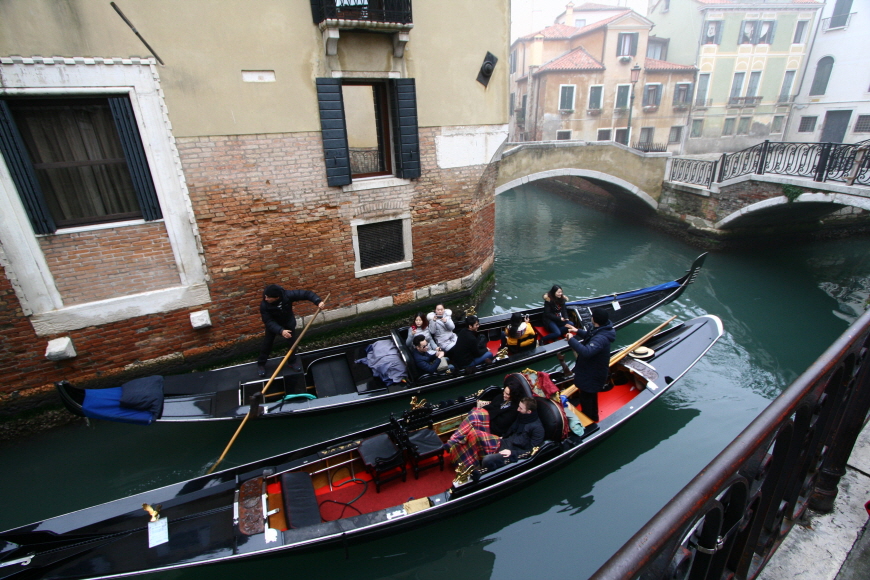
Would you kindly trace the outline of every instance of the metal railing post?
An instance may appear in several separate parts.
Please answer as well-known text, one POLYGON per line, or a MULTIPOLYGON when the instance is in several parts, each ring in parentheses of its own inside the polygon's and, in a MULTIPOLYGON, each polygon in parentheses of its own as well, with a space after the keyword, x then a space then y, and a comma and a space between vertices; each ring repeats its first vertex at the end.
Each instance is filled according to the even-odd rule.
POLYGON ((758 162, 756 169, 756 174, 763 175, 765 170, 765 166, 766 160, 769 144, 769 140, 765 140, 762 144, 761 150, 758 162))
POLYGON ((825 181, 827 172, 829 159, 830 155, 831 143, 820 143, 820 150, 818 163, 816 169, 816 173, 814 177, 814 181, 819 182, 825 181))
POLYGON ((721 183, 723 181, 727 157, 725 153, 723 153, 720 159, 719 164, 719 170, 718 175, 715 182, 721 183))

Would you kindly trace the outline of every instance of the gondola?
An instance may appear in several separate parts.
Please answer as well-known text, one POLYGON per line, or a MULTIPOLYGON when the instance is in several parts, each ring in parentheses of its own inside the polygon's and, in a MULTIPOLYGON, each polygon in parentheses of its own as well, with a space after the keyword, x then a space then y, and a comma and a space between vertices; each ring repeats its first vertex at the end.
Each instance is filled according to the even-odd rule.
MULTIPOLYGON (((505 374, 518 367, 524 367, 569 348, 563 339, 542 345, 540 340, 531 349, 507 356, 503 353, 492 363, 447 374, 420 374, 414 364, 406 342, 408 327, 393 330, 389 335, 298 354, 300 368, 294 369, 287 365, 270 385, 265 398, 251 402, 251 398, 262 391, 269 379, 258 379, 255 364, 249 363, 203 372, 153 378, 151 400, 134 407, 121 404, 125 386, 102 389, 80 389, 66 381, 55 383, 62 401, 69 411, 80 416, 141 424, 242 419, 249 414, 270 418, 317 413, 421 394, 487 376, 505 374), (405 375, 402 380, 390 381, 389 377, 382 378, 363 362, 367 357, 367 349, 375 343, 385 345, 405 375)), ((589 324, 593 308, 606 308, 616 329, 623 327, 659 307, 677 299, 696 278, 706 256, 702 254, 692 264, 686 274, 675 280, 646 288, 567 302, 568 312, 575 325, 589 324)), ((511 312, 482 318, 480 332, 488 337, 488 348, 496 355, 501 345, 502 332, 509 322, 511 312)), ((524 310, 541 339, 546 333, 543 328, 543 308, 524 310)), ((270 373, 277 368, 279 359, 272 359, 268 366, 270 373)))
MULTIPOLYGON (((546 437, 543 444, 504 467, 488 472, 453 472, 440 446, 479 400, 494 400, 502 387, 488 387, 473 395, 435 404, 420 403, 387 423, 329 441, 0 533, 0 578, 45 579, 110 578, 315 548, 321 545, 349 543, 418 526, 456 514, 514 492, 579 457, 668 390, 713 346, 723 333, 720 319, 708 314, 667 329, 645 341, 647 359, 626 357, 612 366, 613 388, 599 395, 600 421, 595 429, 565 431, 567 417, 558 396, 536 398, 546 437)), ((533 382, 519 372, 506 377, 532 397, 533 382)), ((551 376, 561 388, 571 384, 555 373, 551 376)))

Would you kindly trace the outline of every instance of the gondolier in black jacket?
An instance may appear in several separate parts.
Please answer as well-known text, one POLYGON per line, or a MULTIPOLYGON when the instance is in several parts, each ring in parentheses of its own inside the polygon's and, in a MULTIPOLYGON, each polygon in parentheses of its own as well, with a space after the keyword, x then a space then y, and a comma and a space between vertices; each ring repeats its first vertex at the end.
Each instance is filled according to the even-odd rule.
POLYGON ((615 332, 606 310, 602 308, 597 308, 592 311, 593 329, 589 331, 579 328, 577 334, 582 340, 569 336, 567 341, 576 354, 576 362, 573 370, 574 376, 574 383, 578 390, 576 398, 584 414, 595 423, 599 422, 598 403, 598 393, 606 390, 609 373, 610 353, 611 345, 615 339, 615 332))
MULTIPOLYGON (((308 290, 286 290, 276 284, 269 284, 264 291, 264 298, 260 305, 260 312, 265 328, 265 332, 258 361, 258 375, 263 378, 266 374, 266 364, 272 349, 276 336, 280 336, 290 341, 290 347, 294 345, 297 338, 295 330, 296 322, 292 306, 295 301, 307 300, 315 304, 318 308, 323 309, 325 305, 318 295, 308 290)), ((296 361, 295 351, 289 362, 295 367, 296 361)))

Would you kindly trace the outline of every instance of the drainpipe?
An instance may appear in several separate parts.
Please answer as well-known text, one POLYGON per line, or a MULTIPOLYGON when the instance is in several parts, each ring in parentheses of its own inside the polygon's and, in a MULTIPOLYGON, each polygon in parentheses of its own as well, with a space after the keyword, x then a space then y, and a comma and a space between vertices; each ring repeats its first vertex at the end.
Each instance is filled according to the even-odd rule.
MULTIPOLYGON (((685 143, 691 131, 692 118, 695 101, 695 97, 694 93, 688 96, 690 101, 686 124, 686 131, 684 131, 681 139, 679 155, 685 154, 685 143)), ((697 89, 697 81, 699 70, 697 66, 693 75, 693 90, 697 89)))
POLYGON ((537 113, 540 90, 540 80, 535 74, 540 67, 538 66, 529 66, 528 81, 528 97, 525 126, 526 130, 529 134, 529 141, 538 141, 537 118, 537 113))

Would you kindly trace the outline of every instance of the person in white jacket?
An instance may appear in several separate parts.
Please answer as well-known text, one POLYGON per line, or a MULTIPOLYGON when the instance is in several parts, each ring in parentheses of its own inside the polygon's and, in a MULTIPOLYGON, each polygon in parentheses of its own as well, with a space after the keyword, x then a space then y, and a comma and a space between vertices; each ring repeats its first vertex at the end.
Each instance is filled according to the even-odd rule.
POLYGON ((438 304, 435 308, 435 312, 431 312, 426 316, 429 323, 428 329, 433 340, 445 353, 455 346, 457 339, 457 335, 453 332, 455 328, 455 324, 452 320, 452 310, 444 308, 443 304, 438 304))

